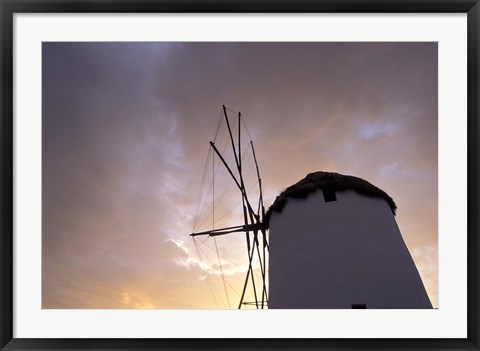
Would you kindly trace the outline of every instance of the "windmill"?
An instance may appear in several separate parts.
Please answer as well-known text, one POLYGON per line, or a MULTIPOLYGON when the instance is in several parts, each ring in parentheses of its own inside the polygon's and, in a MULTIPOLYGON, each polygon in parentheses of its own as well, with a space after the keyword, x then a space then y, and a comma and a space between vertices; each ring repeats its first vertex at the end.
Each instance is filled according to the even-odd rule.
MULTIPOLYGON (((235 233, 244 233, 245 237, 248 256, 248 267, 238 305, 239 309, 246 306, 253 306, 259 309, 265 309, 268 305, 267 278, 267 257, 269 249, 267 227, 263 224, 266 213, 263 201, 262 184, 258 164, 252 139, 240 112, 236 113, 236 118, 232 127, 228 112, 235 112, 222 105, 222 113, 214 140, 210 142, 209 156, 211 151, 213 170, 215 166, 215 158, 219 159, 220 165, 224 167, 239 192, 241 200, 243 215, 243 224, 219 228, 215 228, 215 200, 212 201, 213 220, 211 229, 192 233, 189 235, 194 239, 200 236, 206 236, 214 238, 221 271, 222 266, 215 238, 219 236, 235 233), (242 162, 245 156, 244 152, 250 152, 253 157, 254 164, 258 186, 258 197, 255 208, 246 188, 244 174, 246 165, 242 162), (229 163, 224 153, 220 151, 215 142, 221 125, 224 121, 228 132, 227 136, 230 155, 233 155, 233 160, 229 163), (249 138, 249 144, 247 150, 242 153, 242 126, 247 131, 249 138), (253 266, 255 261, 259 264, 261 273, 261 282, 256 281, 253 266), (253 291, 254 301, 245 301, 245 295, 249 285, 253 291), (234 126, 237 130, 237 135, 234 136, 234 126)), ((212 197, 215 198, 214 184, 216 172, 212 170, 212 182, 213 186, 212 197)), ((226 292, 225 279, 224 286, 226 292)))
MULTIPOLYGON (((268 307, 272 309, 361 308, 433 308, 417 269, 395 221, 396 204, 388 194, 365 180, 352 176, 320 171, 308 174, 305 178, 287 188, 278 196, 267 212, 264 208, 261 179, 252 139, 244 123, 241 113, 236 113, 235 125, 239 131, 235 137, 227 110, 224 105, 214 141, 209 142, 214 166, 216 156, 240 194, 243 214, 243 224, 215 228, 214 218, 211 229, 190 233, 194 239, 199 236, 216 237, 234 233, 245 233, 248 258, 248 267, 239 301, 238 308, 253 306, 260 310, 268 307), (251 149, 259 189, 257 206, 253 206, 244 177, 246 169, 244 162, 245 153, 251 149), (232 160, 228 163, 224 153, 219 150, 215 142, 220 126, 225 120, 227 131, 227 143, 232 160), (247 150, 242 153, 241 140, 242 123, 250 138, 247 150), (253 262, 260 264, 261 282, 255 281, 253 262), (245 293, 250 285, 253 291, 254 301, 246 301, 245 293), (271 242, 268 236, 273 233, 271 242), (270 290, 267 294, 267 281, 270 290), (273 249, 270 255, 270 243, 273 249)), ((215 241, 220 270, 222 266, 215 241)), ((226 282, 223 278, 225 291, 228 300, 226 282)), ((216 172, 212 171, 213 185, 216 172)), ((215 201, 211 201, 214 214, 215 201)))

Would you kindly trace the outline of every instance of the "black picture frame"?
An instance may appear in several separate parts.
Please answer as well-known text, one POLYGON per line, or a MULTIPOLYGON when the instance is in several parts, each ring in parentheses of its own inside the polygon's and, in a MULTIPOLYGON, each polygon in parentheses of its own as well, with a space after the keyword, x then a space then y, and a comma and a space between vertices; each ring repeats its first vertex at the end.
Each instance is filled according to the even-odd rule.
POLYGON ((479 116, 479 27, 480 5, 478 0, 406 0, 402 1, 376 0, 364 1, 342 0, 229 0, 139 0, 83 0, 79 1, 53 0, 26 1, 0 0, 1 32, 1 79, 2 85, 1 104, 1 213, 0 217, 1 225, 0 318, 0 345, 2 350, 73 349, 122 350, 147 349, 171 350, 208 349, 264 350, 271 349, 339 349, 479 350, 479 260, 478 255, 480 250, 478 238, 479 234, 479 142, 480 132, 478 120, 479 116), (149 12, 172 13, 176 12, 215 13, 239 12, 278 13, 322 12, 327 13, 440 13, 444 12, 467 13, 468 29, 468 184, 468 323, 467 338, 463 339, 220 339, 23 339, 13 338, 13 234, 13 185, 15 180, 13 174, 13 129, 14 125, 13 110, 13 17, 15 13, 97 13, 142 13, 149 12))

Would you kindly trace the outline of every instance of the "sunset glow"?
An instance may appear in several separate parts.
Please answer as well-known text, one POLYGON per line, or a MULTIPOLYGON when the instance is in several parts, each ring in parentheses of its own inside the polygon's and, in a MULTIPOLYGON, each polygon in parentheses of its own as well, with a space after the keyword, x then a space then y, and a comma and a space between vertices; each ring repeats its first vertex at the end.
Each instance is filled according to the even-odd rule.
MULTIPOLYGON (((258 198, 258 183, 248 144, 249 137, 253 140, 262 178, 264 201, 268 209, 280 192, 312 172, 322 170, 361 177, 388 193, 398 205, 396 220, 434 306, 438 306, 437 43, 172 43, 43 43, 42 172, 42 308, 197 309, 236 308, 247 270, 247 254, 244 234, 237 233, 214 238, 198 237, 195 245, 189 234, 212 226, 212 190, 209 186, 215 169, 222 169, 218 159, 206 167, 205 186, 201 182, 210 140, 214 139, 223 103, 231 110, 231 118, 240 110, 250 134, 242 132, 247 188, 254 198, 258 198)), ((219 170, 214 188, 216 227, 243 224, 241 198, 224 170, 219 170)), ((216 144, 223 148, 227 140, 225 130, 221 128, 216 144)), ((257 266, 255 279, 261 279, 257 266)))

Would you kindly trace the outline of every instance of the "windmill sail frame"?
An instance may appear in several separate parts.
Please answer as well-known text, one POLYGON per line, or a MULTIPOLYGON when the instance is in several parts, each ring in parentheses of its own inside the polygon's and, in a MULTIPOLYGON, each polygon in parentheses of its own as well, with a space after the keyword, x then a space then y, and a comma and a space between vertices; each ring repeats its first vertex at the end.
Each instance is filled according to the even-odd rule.
POLYGON ((245 185, 243 174, 244 169, 242 164, 241 141, 241 133, 242 115, 238 111, 238 129, 237 142, 235 142, 226 107, 223 104, 222 108, 228 131, 228 135, 235 161, 235 164, 231 168, 216 146, 214 141, 210 141, 210 146, 232 178, 240 192, 242 197, 242 204, 244 224, 240 225, 203 231, 189 234, 193 237, 203 235, 207 235, 211 237, 241 232, 245 233, 248 257, 248 267, 238 307, 239 310, 244 306, 250 306, 254 305, 258 309, 265 309, 268 305, 267 278, 267 254, 269 250, 268 239, 268 227, 264 224, 265 210, 263 201, 262 184, 259 168, 252 140, 250 140, 259 188, 259 195, 258 204, 256 212, 253 208, 249 199, 245 185), (262 280, 261 285, 261 293, 257 291, 257 286, 255 281, 253 263, 256 255, 260 266, 262 280), (245 301, 245 294, 250 282, 254 295, 254 302, 245 301), (261 245, 260 243, 259 236, 261 236, 261 245))

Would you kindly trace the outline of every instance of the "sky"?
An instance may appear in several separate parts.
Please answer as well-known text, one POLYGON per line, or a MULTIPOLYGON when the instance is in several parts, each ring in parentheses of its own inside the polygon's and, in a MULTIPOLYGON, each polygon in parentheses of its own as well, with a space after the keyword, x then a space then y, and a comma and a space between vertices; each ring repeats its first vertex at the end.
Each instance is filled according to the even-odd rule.
MULTIPOLYGON (((214 43, 204 42, 74 43, 46 42, 42 46, 42 308, 123 309, 191 309, 236 308, 248 267, 244 234, 229 234, 215 239, 204 237, 194 243, 189 234, 212 225, 212 200, 215 204, 216 227, 241 224, 241 197, 217 159, 206 164, 210 141, 214 139, 224 104, 231 119, 240 111, 248 131, 242 125, 242 141, 248 190, 254 199, 259 195, 248 140, 253 140, 261 175, 264 199, 267 209, 281 191, 315 171, 331 171, 363 178, 385 191, 394 199, 398 207, 396 219, 404 240, 412 255, 434 307, 438 307, 438 248, 437 49, 437 43, 214 43)), ((226 143, 227 132, 223 123, 214 142, 222 151, 226 143)))

